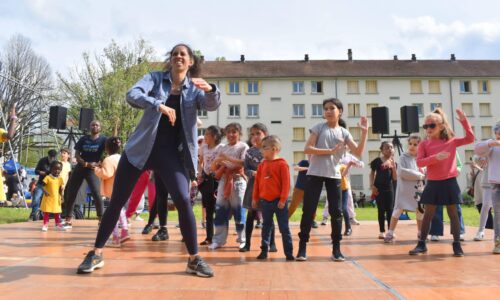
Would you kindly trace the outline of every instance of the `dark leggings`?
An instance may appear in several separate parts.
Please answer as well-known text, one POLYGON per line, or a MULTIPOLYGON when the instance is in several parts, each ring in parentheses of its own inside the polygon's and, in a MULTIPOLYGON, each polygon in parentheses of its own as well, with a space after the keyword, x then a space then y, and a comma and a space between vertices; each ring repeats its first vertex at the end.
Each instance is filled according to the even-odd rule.
POLYGON ((162 136, 157 136, 156 140, 151 153, 143 169, 138 169, 131 164, 128 159, 126 153, 123 154, 118 165, 110 205, 104 214, 98 231, 95 243, 95 248, 103 248, 111 233, 119 217, 120 212, 122 208, 131 194, 136 182, 144 169, 151 169, 157 174, 171 195, 179 214, 179 221, 181 233, 183 237, 189 254, 193 255, 198 253, 196 223, 189 196, 189 180, 184 167, 179 153, 175 144, 170 141, 168 137, 162 136))
POLYGON ((164 184, 162 183, 161 178, 154 173, 155 179, 156 190, 155 205, 158 213, 158 217, 159 221, 161 227, 166 227, 168 212, 168 191, 164 184))
POLYGON ((390 225, 390 220, 393 212, 394 194, 392 190, 381 190, 376 197, 378 216, 379 230, 381 233, 385 232, 385 226, 384 224, 386 220, 388 229, 390 225))
POLYGON ((309 241, 310 233, 312 225, 317 208, 322 189, 324 184, 326 189, 329 213, 331 217, 331 238, 333 243, 339 243, 342 238, 342 203, 341 196, 340 179, 335 179, 331 178, 308 175, 307 178, 304 196, 303 209, 303 213, 301 218, 299 238, 302 245, 309 241))
MULTIPOLYGON (((250 248, 252 234, 254 226, 254 221, 258 219, 258 217, 259 211, 254 209, 248 209, 247 212, 247 217, 246 221, 245 230, 246 244, 247 248, 250 248)), ((274 220, 272 223, 270 237, 270 241, 269 245, 275 245, 275 231, 274 220)))
POLYGON ((215 191, 217 191, 218 186, 218 182, 212 179, 214 178, 209 178, 203 182, 204 186, 200 190, 202 197, 202 204, 206 211, 206 240, 211 242, 214 234, 214 219, 216 198, 215 191))
MULTIPOLYGON (((426 203, 425 208, 424 216, 423 218, 421 232, 420 241, 426 241, 430 228, 432 220, 436 211, 437 205, 427 204, 426 203)), ((448 215, 450 219, 451 231, 455 242, 460 242, 460 225, 458 216, 457 205, 453 204, 454 205, 446 205, 447 209, 448 215)))
POLYGON ((100 219, 103 214, 103 204, 100 192, 100 180, 95 174, 94 170, 84 167, 78 164, 73 170, 67 184, 67 190, 66 188, 67 196, 65 199, 65 203, 67 218, 71 219, 74 207, 78 192, 84 179, 87 183, 91 191, 92 196, 95 203, 97 215, 100 219))

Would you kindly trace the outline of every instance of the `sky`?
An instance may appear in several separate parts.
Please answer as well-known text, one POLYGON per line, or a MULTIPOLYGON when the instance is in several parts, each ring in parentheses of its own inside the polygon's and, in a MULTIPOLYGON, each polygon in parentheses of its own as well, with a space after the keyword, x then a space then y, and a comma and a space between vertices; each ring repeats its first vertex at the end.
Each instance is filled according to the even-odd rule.
POLYGON ((347 48, 352 48, 354 59, 391 59, 395 54, 401 59, 409 59, 414 52, 418 59, 448 59, 453 52, 458 59, 500 59, 500 1, 490 0, 463 1, 435 0, 406 1, 380 0, 352 0, 348 1, 326 0, 254 0, 250 1, 222 0, 193 0, 189 1, 147 0, 137 1, 113 0, 1 0, 0 5, 0 53, 11 36, 20 34, 30 39, 35 52, 46 59, 53 70, 64 74, 82 62, 82 52, 99 53, 113 40, 122 45, 130 45, 141 37, 146 40, 156 49, 159 59, 176 43, 185 42, 202 51, 207 61, 223 56, 228 60, 239 60, 240 54, 244 54, 247 60, 303 59, 305 53, 309 54, 310 59, 347 59, 347 48))

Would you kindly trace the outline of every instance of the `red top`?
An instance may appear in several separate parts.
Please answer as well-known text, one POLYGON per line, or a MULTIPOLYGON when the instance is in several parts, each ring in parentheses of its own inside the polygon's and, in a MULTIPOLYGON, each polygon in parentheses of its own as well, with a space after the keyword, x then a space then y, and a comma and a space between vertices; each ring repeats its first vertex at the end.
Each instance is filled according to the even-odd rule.
POLYGON ((473 143, 475 139, 472 129, 468 120, 461 121, 461 122, 466 134, 465 137, 459 138, 455 137, 450 139, 447 141, 439 139, 428 139, 419 143, 416 161, 418 168, 427 167, 427 179, 432 180, 443 180, 459 176, 456 165, 456 148, 460 146, 473 143), (439 161, 435 156, 440 152, 449 152, 450 154, 448 158, 439 161))
POLYGON ((262 199, 268 201, 272 201, 278 198, 280 203, 285 203, 288 198, 290 187, 290 176, 288 163, 282 157, 274 160, 263 160, 258 167, 253 190, 253 201, 256 202, 262 199))

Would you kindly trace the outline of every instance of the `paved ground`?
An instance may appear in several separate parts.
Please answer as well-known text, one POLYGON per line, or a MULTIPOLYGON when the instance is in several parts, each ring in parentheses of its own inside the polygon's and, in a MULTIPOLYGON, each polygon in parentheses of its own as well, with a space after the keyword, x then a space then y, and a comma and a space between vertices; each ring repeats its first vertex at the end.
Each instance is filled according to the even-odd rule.
MULTIPOLYGON (((378 227, 375 222, 364 222, 359 226, 354 226, 354 235, 342 241, 342 249, 348 260, 342 263, 330 262, 329 225, 314 229, 308 252, 309 261, 305 262, 286 262, 279 242, 279 253, 271 253, 271 258, 265 262, 257 261, 260 230, 254 230, 253 251, 245 253, 238 253, 235 242, 236 236, 231 236, 227 246, 217 251, 209 251, 203 247, 199 250, 214 269, 216 277, 209 279, 195 277, 185 273, 186 257, 179 230, 169 223, 170 240, 166 242, 152 242, 149 236, 140 235, 144 222, 133 222, 133 238, 120 249, 105 249, 105 267, 89 275, 75 275, 76 268, 92 244, 97 227, 96 221, 78 221, 71 232, 40 232, 40 222, 0 225, 0 299, 151 299, 161 297, 168 299, 333 299, 500 299, 500 255, 492 255, 492 231, 488 231, 484 242, 471 242, 475 229, 467 228, 467 239, 463 246, 466 256, 462 258, 451 257, 451 236, 446 236, 441 241, 429 243, 429 254, 412 258, 407 253, 415 244, 414 238, 416 234, 415 224, 411 221, 400 222, 398 230, 398 242, 388 245, 377 239, 378 227)), ((292 224, 295 248, 297 244, 298 224, 292 224)), ((199 241, 205 232, 199 229, 199 241)))

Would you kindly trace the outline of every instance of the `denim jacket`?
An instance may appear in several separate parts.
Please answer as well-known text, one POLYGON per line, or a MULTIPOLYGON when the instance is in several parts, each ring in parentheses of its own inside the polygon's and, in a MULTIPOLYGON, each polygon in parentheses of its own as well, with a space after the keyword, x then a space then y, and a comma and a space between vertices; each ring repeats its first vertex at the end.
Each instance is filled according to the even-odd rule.
MULTIPOLYGON (((128 103, 133 107, 143 109, 144 113, 134 132, 130 136, 125 146, 125 152, 130 163, 139 169, 143 169, 150 155, 156 138, 159 122, 162 114, 158 110, 160 105, 165 103, 170 93, 172 82, 170 73, 158 71, 147 74, 128 91, 126 97, 128 103)), ((197 109, 203 109, 209 111, 214 111, 220 106, 220 90, 214 85, 212 85, 213 90, 210 94, 196 88, 188 76, 183 80, 181 95, 181 116, 183 132, 182 144, 180 148, 182 152, 182 156, 186 168, 189 172, 189 176, 193 178, 196 172, 198 147, 197 142, 197 109)))

